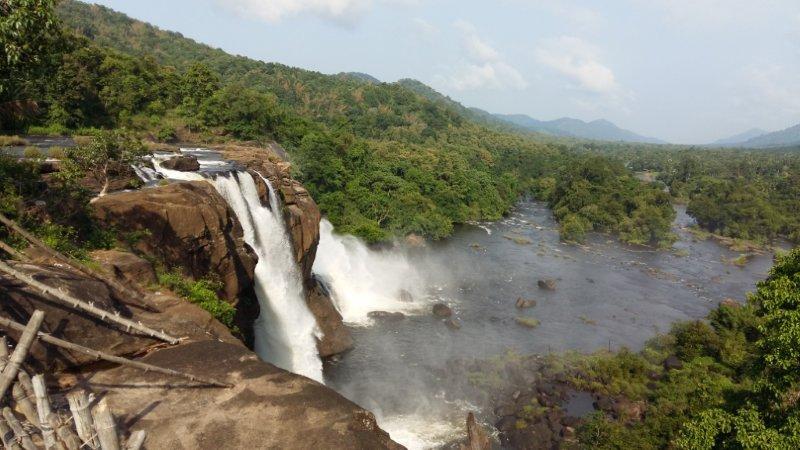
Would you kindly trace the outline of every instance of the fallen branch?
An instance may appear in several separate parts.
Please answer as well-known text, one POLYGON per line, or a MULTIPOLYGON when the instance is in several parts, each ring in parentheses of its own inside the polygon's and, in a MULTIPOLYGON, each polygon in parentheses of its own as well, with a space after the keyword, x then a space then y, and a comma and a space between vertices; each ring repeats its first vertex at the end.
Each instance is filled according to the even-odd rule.
POLYGON ((99 444, 95 438, 94 426, 95 426, 90 409, 90 400, 85 391, 81 390, 77 390, 67 394, 66 396, 73 419, 77 433, 80 438, 88 448, 93 449, 99 448, 99 444))
MULTIPOLYGON (((43 332, 38 332, 37 337, 42 341, 59 347, 89 355, 99 360, 101 359, 118 364, 136 368, 148 372, 155 372, 187 379, 196 382, 211 386, 224 387, 232 387, 233 385, 212 379, 197 377, 191 374, 148 364, 108 354, 65 341, 43 332)), ((0 326, 4 326, 16 330, 24 330, 25 326, 4 317, 0 317, 0 326)))
MULTIPOLYGON (((4 397, 7 391, 16 378, 21 365, 24 361, 31 346, 42 324, 44 317, 44 313, 38 310, 34 312, 26 326, 19 325, 22 334, 8 362, 0 375, 0 400, 4 397)), ((13 427, 13 424, 9 423, 13 427)))
POLYGON ((2 409, 2 413, 3 417, 13 431, 17 441, 19 442, 24 450, 37 450, 36 446, 33 443, 29 434, 25 430, 19 421, 8 406, 2 409))
POLYGON ((38 415, 44 443, 46 450, 55 450, 59 448, 53 428, 48 421, 48 417, 51 413, 51 407, 43 375, 37 375, 32 378, 32 383, 36 401, 38 415))
POLYGON ((93 409, 92 414, 99 443, 102 450, 120 450, 120 444, 117 430, 117 426, 113 416, 109 408, 105 398, 102 398, 93 409))
POLYGON ((158 331, 145 326, 140 323, 122 317, 117 313, 112 313, 97 307, 90 303, 78 299, 70 295, 36 280, 32 276, 15 269, 4 262, 0 261, 0 271, 4 272, 16 279, 37 289, 42 292, 74 308, 80 309, 96 317, 105 322, 112 322, 123 327, 129 332, 133 329, 145 335, 162 340, 171 344, 177 344, 180 340, 167 334, 162 331, 158 331))
POLYGON ((139 300, 141 294, 132 289, 110 276, 100 271, 95 270, 90 267, 53 249, 20 226, 14 221, 0 213, 0 222, 10 229, 17 233, 33 245, 39 248, 51 257, 84 274, 104 282, 122 297, 120 300, 126 303, 154 312, 159 312, 156 308, 139 300))
POLYGON ((21 261, 25 262, 29 262, 30 258, 23 254, 4 242, 0 240, 0 249, 7 253, 11 256, 21 261))

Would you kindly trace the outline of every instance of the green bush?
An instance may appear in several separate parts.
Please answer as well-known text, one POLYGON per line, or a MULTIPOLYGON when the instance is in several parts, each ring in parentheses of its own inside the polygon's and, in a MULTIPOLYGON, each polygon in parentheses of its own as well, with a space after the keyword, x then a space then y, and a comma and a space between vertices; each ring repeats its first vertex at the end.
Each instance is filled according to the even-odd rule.
POLYGON ((172 271, 159 273, 158 278, 160 284, 170 289, 182 297, 197 305, 208 312, 216 319, 234 332, 239 331, 234 324, 236 310, 232 305, 219 298, 218 293, 222 288, 222 283, 209 279, 192 280, 187 278, 177 269, 173 269, 172 271))
POLYGON ((39 148, 34 146, 27 146, 23 152, 23 156, 28 159, 38 160, 43 158, 43 154, 39 148))

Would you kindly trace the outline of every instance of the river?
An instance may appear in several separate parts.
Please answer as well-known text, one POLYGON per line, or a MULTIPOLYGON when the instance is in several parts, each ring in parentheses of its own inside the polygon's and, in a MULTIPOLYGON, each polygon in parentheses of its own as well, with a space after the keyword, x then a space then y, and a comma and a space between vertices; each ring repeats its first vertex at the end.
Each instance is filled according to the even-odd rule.
POLYGON ((667 331, 673 322, 703 317, 724 298, 742 300, 772 265, 772 254, 757 255, 743 268, 728 262, 739 255, 711 240, 699 242, 684 228, 693 221, 679 205, 674 229, 679 238, 672 251, 656 251, 621 244, 611 236, 593 234, 585 245, 568 245, 560 242, 557 227, 548 208, 542 203, 525 201, 503 221, 460 226, 452 237, 420 249, 393 250, 401 253, 415 273, 407 274, 414 291, 426 293, 406 309, 406 319, 393 321, 377 320, 353 326, 356 347, 326 367, 326 384, 375 413, 382 427, 400 442, 411 448, 435 448, 463 435, 465 412, 477 407, 439 376, 447 361, 454 358, 490 358, 511 350, 524 354, 577 350, 587 352, 610 347, 615 350, 624 346, 636 350, 657 333, 667 331), (445 301, 452 309, 462 328, 453 331, 431 313, 431 304, 445 301), (533 330, 515 323, 517 316, 535 317, 542 323, 533 330), (520 310, 514 306, 518 297, 537 300, 536 307, 520 310), (553 292, 537 287, 538 279, 557 279, 557 287, 553 292))

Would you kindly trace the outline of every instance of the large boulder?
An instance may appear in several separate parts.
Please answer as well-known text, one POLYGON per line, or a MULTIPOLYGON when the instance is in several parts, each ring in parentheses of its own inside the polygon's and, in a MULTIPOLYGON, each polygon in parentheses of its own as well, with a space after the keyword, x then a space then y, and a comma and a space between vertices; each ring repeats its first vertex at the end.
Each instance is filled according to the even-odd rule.
POLYGON ((117 416, 117 421, 134 430, 147 430, 147 448, 158 449, 207 449, 212 450, 252 448, 301 449, 402 449, 377 424, 373 414, 361 408, 326 386, 262 362, 251 352, 239 345, 206 340, 155 351, 142 358, 143 362, 168 367, 208 378, 223 380, 235 384, 232 388, 191 388, 190 383, 124 367, 94 374, 83 387, 99 395, 104 393, 111 409, 117 416))
POLYGON ((257 254, 244 242, 242 229, 234 213, 210 183, 203 181, 174 183, 165 186, 137 191, 118 193, 100 198, 94 204, 95 213, 99 221, 130 236, 137 251, 161 261, 169 268, 174 267, 195 278, 213 276, 223 283, 223 295, 230 302, 235 304, 242 293, 252 289, 254 269, 257 262, 257 254))
POLYGON ((349 329, 344 325, 342 317, 338 310, 336 309, 330 296, 330 292, 320 280, 314 278, 312 286, 308 289, 307 296, 307 304, 311 312, 315 317, 318 325, 323 336, 317 340, 317 347, 321 357, 329 357, 343 352, 353 347, 353 340, 349 329))
POLYGON ((187 155, 179 155, 162 162, 161 167, 172 170, 187 172, 198 171, 200 168, 200 164, 195 156, 187 155))

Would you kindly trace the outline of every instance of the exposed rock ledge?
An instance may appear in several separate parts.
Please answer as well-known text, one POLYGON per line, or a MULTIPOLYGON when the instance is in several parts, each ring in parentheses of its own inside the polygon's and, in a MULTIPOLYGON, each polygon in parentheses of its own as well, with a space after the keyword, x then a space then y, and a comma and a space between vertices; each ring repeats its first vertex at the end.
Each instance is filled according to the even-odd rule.
MULTIPOLYGON (((80 386, 106 398, 120 425, 126 430, 147 430, 147 448, 195 449, 279 448, 283 449, 334 448, 372 449, 402 449, 376 423, 374 416, 325 386, 304 377, 284 371, 260 360, 205 311, 166 292, 151 294, 147 300, 162 311, 157 313, 121 308, 122 314, 186 339, 181 345, 166 348, 153 340, 124 333, 83 314, 58 305, 14 281, 0 277, 0 288, 9 295, 0 305, 0 314, 25 323, 34 309, 41 309, 46 313, 43 331, 54 333, 75 343, 118 355, 147 354, 142 360, 152 364, 190 372, 198 376, 218 378, 236 385, 230 389, 190 387, 190 383, 156 374, 96 363, 41 343, 33 344, 32 353, 34 369, 56 371, 70 368, 74 374, 61 372, 48 380, 53 385, 58 384, 68 390, 80 386)), ((18 263, 18 268, 45 282, 92 301, 105 308, 120 307, 101 283, 61 268, 18 263)), ((10 332, 10 338, 17 339, 18 333, 10 332)))

